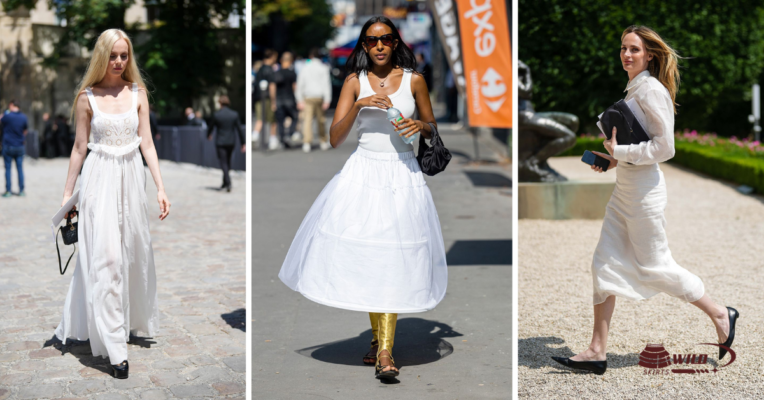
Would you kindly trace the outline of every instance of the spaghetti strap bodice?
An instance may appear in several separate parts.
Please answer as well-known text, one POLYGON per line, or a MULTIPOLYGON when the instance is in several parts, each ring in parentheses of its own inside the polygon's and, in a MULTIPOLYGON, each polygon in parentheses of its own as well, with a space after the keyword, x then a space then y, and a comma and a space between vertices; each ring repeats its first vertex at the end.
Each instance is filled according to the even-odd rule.
POLYGON ((93 141, 87 145, 92 150, 99 149, 114 155, 121 155, 136 149, 140 144, 141 140, 137 133, 138 129, 138 120, 137 105, 138 87, 137 83, 132 83, 132 104, 130 110, 124 113, 118 114, 110 114, 101 112, 98 107, 91 88, 86 88, 86 93, 93 111, 93 115, 91 121, 91 130, 93 141))
MULTIPOLYGON (((402 153, 413 151, 413 145, 404 143, 387 118, 385 109, 374 107, 363 107, 356 118, 359 141, 359 147, 373 152, 402 153)), ((416 110, 415 100, 411 91, 411 78, 412 72, 405 69, 400 86, 395 93, 388 95, 394 107, 400 111, 404 118, 412 118, 416 110)), ((365 71, 358 74, 360 85, 359 99, 371 96, 375 94, 371 86, 365 71)))

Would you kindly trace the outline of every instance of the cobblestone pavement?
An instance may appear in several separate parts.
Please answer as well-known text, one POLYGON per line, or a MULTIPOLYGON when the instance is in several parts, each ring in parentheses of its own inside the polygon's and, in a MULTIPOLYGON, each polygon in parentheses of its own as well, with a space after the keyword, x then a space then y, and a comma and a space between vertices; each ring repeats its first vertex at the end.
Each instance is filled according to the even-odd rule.
POLYGON ((730 185, 672 164, 660 164, 665 176, 668 194, 666 233, 672 254, 677 263, 702 278, 707 294, 718 303, 736 308, 740 312, 733 349, 737 354, 735 362, 723 368, 731 359, 729 355, 717 364, 718 350, 697 343, 716 343, 716 332, 709 318, 697 308, 671 296, 661 294, 642 302, 617 299, 608 340, 608 371, 602 376, 572 371, 555 363, 550 356, 570 357, 586 349, 591 338, 593 324, 591 263, 603 220, 574 220, 560 221, 520 220, 518 228, 519 270, 518 384, 520 397, 533 399, 560 398, 603 399, 647 398, 742 399, 764 398, 764 365, 761 360, 764 350, 764 306, 761 300, 761 290, 764 285, 762 253, 764 232, 764 197, 741 195, 730 185), (708 364, 659 369, 660 375, 646 375, 647 369, 639 366, 639 354, 647 344, 660 344, 671 354, 708 354, 708 364), (719 367, 717 372, 694 374, 671 373, 672 368, 711 369, 719 367))
MULTIPOLYGON (((264 154, 258 150, 253 157, 253 252, 252 363, 252 393, 254 399, 504 399, 511 398, 512 311, 511 271, 511 164, 469 162, 474 152, 472 137, 462 131, 451 131, 441 127, 442 140, 455 156, 444 173, 426 179, 439 214, 447 254, 449 279, 446 297, 434 310, 424 313, 399 315, 393 354, 401 372, 397 384, 387 385, 374 378, 374 367, 362 365, 362 356, 368 351, 371 335, 368 314, 318 305, 286 287, 277 276, 294 234, 314 200, 333 175, 338 172, 357 145, 356 133, 352 130, 346 142, 336 149, 305 154, 300 149, 264 154)), ((493 158, 491 151, 481 141, 480 158, 493 158)), ((369 282, 368 290, 374 292, 374 282, 369 282)))
MULTIPOLYGON (((164 221, 159 221, 155 187, 150 173, 146 170, 152 242, 154 247, 160 312, 160 332, 154 338, 138 338, 129 345, 130 377, 126 380, 117 380, 108 375, 108 359, 92 357, 87 341, 62 347, 52 334, 60 320, 66 293, 72 276, 73 262, 65 276, 59 274, 55 246, 51 239, 50 219, 60 205, 68 164, 68 159, 34 160, 27 158, 25 164, 27 197, 0 198, 0 351, 0 399, 76 398, 95 399, 244 398, 245 388, 245 230, 245 180, 243 172, 233 175, 233 192, 225 193, 214 190, 222 181, 220 171, 164 161, 160 163, 166 189, 172 204, 171 215, 164 221)), ((63 254, 70 255, 71 247, 61 245, 63 254)))

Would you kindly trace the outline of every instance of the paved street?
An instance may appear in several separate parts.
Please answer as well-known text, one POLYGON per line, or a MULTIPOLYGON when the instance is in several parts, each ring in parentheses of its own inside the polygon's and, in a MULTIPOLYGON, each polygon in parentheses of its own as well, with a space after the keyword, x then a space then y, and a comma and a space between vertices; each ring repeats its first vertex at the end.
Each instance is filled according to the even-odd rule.
MULTIPOLYGON (((472 137, 463 132, 442 130, 443 141, 455 156, 447 170, 436 176, 427 178, 441 222, 449 266, 448 294, 435 310, 425 313, 399 315, 393 355, 401 371, 398 384, 385 384, 375 379, 373 367, 362 365, 362 356, 368 351, 371 332, 367 313, 342 310, 317 304, 292 291, 279 280, 277 275, 297 228, 320 191, 341 168, 357 145, 356 133, 352 130, 347 141, 337 149, 304 154, 300 149, 269 153, 256 150, 253 159, 253 319, 250 324, 253 337, 253 399, 505 399, 511 397, 511 180, 511 165, 492 162, 474 163, 470 159, 474 153, 472 137)), ((485 145, 481 143, 480 156, 484 159, 495 158, 485 145)), ((374 282, 369 282, 368 291, 374 291, 374 282)))
MULTIPOLYGON (((539 399, 577 398, 582 399, 614 399, 637 398, 666 399, 688 398, 699 399, 764 399, 764 367, 760 359, 764 350, 764 306, 761 300, 761 289, 764 284, 761 239, 764 235, 764 197, 741 195, 731 185, 666 162, 661 167, 665 176, 668 194, 666 231, 671 252, 677 263, 702 278, 707 294, 718 303, 736 308, 740 312, 733 349, 737 354, 735 362, 725 367, 732 357, 728 355, 719 364, 717 348, 697 344, 718 342, 716 332, 709 318, 697 308, 671 296, 661 294, 642 302, 617 298, 608 338, 607 371, 603 376, 573 371, 554 362, 550 356, 570 357, 586 349, 591 339, 593 320, 591 262, 600 234, 603 220, 568 220, 562 221, 520 220, 518 225, 519 271, 518 381, 520 398, 539 399), (719 371, 704 373, 672 373, 670 369, 690 367, 681 365, 649 370, 639 365, 640 354, 647 344, 661 344, 673 355, 708 354, 708 363, 691 366, 706 371, 717 367, 719 371), (647 371, 661 373, 647 376, 647 371)), ((554 167, 565 167, 565 160, 555 160, 554 167)), ((581 162, 569 157, 570 165, 579 167, 581 162)))
MULTIPOLYGON (((242 172, 233 176, 233 193, 223 193, 213 190, 221 184, 221 171, 160 161, 167 193, 172 203, 171 215, 164 221, 159 221, 155 187, 150 174, 146 169, 152 240, 154 249, 160 312, 160 333, 154 338, 138 338, 128 346, 130 379, 117 380, 108 375, 108 359, 93 358, 87 341, 62 348, 52 335, 60 320, 64 302, 74 268, 74 261, 64 277, 59 274, 55 246, 51 239, 50 218, 59 208, 68 166, 68 159, 38 160, 25 159, 27 197, 0 198, 0 368, 0 399, 74 398, 93 399, 244 398, 245 388, 245 352, 244 311, 246 295, 245 258, 245 178, 242 172)), ((72 246, 61 246, 65 263, 72 246)))

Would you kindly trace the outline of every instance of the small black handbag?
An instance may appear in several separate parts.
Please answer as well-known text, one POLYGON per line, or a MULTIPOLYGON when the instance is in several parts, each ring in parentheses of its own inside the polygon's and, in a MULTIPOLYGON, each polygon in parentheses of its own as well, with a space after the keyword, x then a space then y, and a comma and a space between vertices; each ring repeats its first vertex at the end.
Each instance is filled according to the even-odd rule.
POLYGON ((604 133, 609 141, 612 135, 612 128, 616 126, 616 139, 619 145, 624 145, 637 144, 650 140, 644 128, 639 122, 624 100, 620 100, 605 111, 600 120, 604 133))
POLYGON ((420 134, 418 153, 416 158, 423 173, 430 176, 433 176, 445 170, 452 157, 449 151, 444 145, 435 125, 432 123, 427 123, 431 126, 432 132, 430 143, 431 147, 427 146, 424 136, 420 134))
MULTIPOLYGON (((65 245, 74 245, 78 240, 77 222, 72 223, 72 215, 78 216, 78 211, 70 211, 67 220, 67 224, 59 228, 59 233, 62 237, 65 245)), ((62 268, 60 252, 58 242, 56 239, 56 245, 58 256, 59 266, 59 270, 62 276, 64 274, 76 250, 76 246, 75 246, 72 254, 67 261, 66 266, 62 268)))

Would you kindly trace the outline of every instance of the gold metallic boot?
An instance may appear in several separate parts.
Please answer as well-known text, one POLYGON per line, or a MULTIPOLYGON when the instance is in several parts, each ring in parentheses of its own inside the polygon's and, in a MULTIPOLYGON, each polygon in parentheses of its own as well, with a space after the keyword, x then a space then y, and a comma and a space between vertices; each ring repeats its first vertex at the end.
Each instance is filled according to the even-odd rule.
POLYGON ((378 347, 379 341, 379 316, 383 314, 369 312, 369 316, 370 320, 372 329, 373 339, 372 339, 369 352, 363 357, 363 363, 367 365, 375 365, 377 358, 377 351, 374 347, 378 347))
POLYGON ((394 338, 397 319, 397 314, 393 313, 384 313, 379 315, 379 323, 378 333, 379 347, 377 351, 377 358, 375 368, 375 374, 378 379, 388 379, 393 378, 399 375, 399 371, 393 369, 385 370, 389 366, 382 366, 380 363, 380 358, 389 358, 394 368, 395 365, 392 356, 392 350, 394 343, 394 338), (381 355, 380 353, 386 350, 388 354, 381 355))

